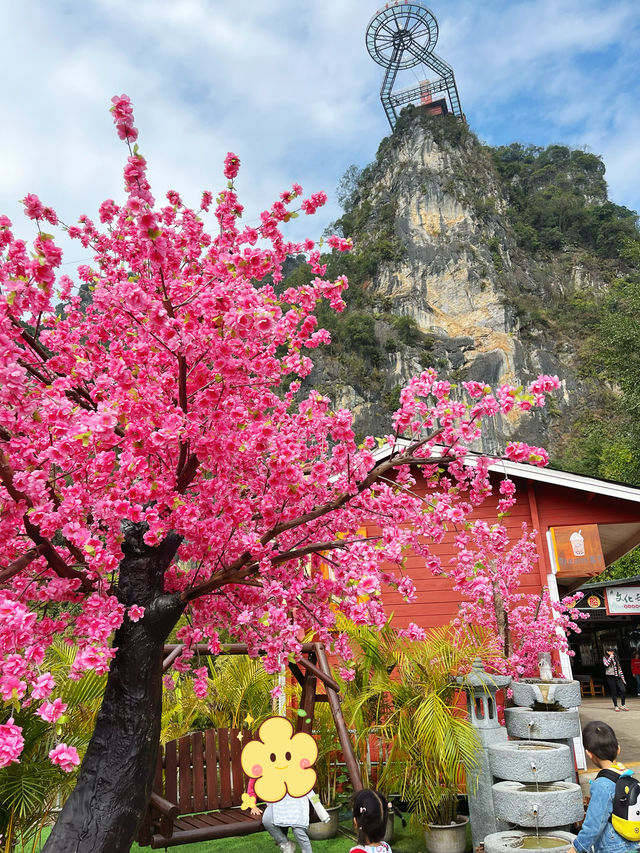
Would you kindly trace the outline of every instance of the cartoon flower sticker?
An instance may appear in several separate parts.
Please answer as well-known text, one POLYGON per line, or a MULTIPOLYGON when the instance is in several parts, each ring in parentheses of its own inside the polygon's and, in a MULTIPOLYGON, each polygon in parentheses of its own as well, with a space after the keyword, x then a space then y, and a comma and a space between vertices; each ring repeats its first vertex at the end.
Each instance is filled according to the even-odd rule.
POLYGON ((258 731, 258 740, 247 743, 243 749, 241 758, 243 771, 250 777, 256 780, 255 791, 258 798, 267 802, 279 802, 287 793, 293 797, 303 797, 312 790, 316 781, 316 772, 312 768, 318 754, 316 742, 311 735, 301 732, 293 734, 293 725, 284 717, 271 717, 264 721, 258 731))

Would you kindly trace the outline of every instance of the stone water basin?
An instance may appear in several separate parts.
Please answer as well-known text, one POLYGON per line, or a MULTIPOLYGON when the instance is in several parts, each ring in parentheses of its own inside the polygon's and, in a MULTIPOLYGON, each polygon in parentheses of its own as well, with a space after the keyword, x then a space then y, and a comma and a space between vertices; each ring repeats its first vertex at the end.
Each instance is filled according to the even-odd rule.
POLYGON ((503 781, 493 784, 493 797, 496 817, 519 827, 533 827, 537 828, 562 827, 583 819, 584 813, 582 791, 578 784, 560 781, 543 784, 528 784, 512 781, 503 781))
POLYGON ((524 783, 546 783, 573 777, 573 761, 569 747, 564 744, 541 741, 532 742, 522 741, 508 741, 490 746, 489 753, 491 770, 494 777, 524 783))
POLYGON ((510 853, 515 850, 542 850, 549 849, 554 850, 558 853, 566 853, 570 848, 575 837, 571 833, 556 831, 541 833, 539 836, 516 830, 491 834, 484 839, 485 853, 510 853))
POLYGON ((523 679, 519 681, 513 681, 510 686, 513 700, 517 706, 532 707, 535 703, 550 704, 557 703, 564 708, 577 708, 581 703, 580 683, 577 681, 557 678, 542 682, 538 679, 523 679))
POLYGON ((526 707, 505 708, 505 718, 507 730, 510 737, 526 740, 566 740, 580 735, 580 722, 579 713, 577 708, 561 712, 553 711, 534 711, 526 707))

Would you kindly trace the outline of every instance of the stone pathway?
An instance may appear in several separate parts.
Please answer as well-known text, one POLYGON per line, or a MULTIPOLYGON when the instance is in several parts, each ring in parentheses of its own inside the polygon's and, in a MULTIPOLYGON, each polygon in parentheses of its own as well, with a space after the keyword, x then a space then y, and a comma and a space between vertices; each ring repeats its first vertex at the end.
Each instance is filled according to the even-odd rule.
POLYGON ((601 720, 609 725, 614 729, 621 747, 621 758, 625 763, 640 762, 640 698, 636 696, 629 696, 626 701, 629 712, 614 712, 611 700, 607 697, 583 698, 579 710, 582 727, 592 720, 601 720))

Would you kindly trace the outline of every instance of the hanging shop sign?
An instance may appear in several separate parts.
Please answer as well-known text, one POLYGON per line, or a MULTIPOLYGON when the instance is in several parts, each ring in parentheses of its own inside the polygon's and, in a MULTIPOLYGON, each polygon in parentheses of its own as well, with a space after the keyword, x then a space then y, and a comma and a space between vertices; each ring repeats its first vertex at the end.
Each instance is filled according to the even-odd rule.
POLYGON ((619 586, 606 588, 605 595, 606 611, 608 615, 629 615, 640 614, 640 585, 633 586, 619 586))
POLYGON ((594 524, 590 525, 555 527, 551 528, 557 566, 557 576, 562 577, 572 576, 591 577, 599 574, 606 568, 603 556, 598 526, 594 524))

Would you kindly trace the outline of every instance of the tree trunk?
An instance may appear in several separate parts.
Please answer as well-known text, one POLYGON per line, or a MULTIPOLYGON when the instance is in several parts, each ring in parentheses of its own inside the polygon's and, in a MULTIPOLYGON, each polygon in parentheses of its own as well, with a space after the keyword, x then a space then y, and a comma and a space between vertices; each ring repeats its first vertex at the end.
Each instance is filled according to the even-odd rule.
POLYGON ((500 591, 498 581, 493 581, 493 600, 496 617, 498 633, 503 642, 503 651, 506 658, 509 658, 512 652, 508 613, 505 608, 503 599, 500 591))
POLYGON ((170 534, 160 546, 151 549, 143 543, 144 525, 124 523, 125 539, 117 593, 120 601, 127 607, 134 603, 145 607, 144 618, 135 624, 127 616, 115 635, 113 643, 117 650, 109 672, 105 693, 92 738, 82 764, 77 784, 66 803, 43 849, 43 853, 128 853, 132 844, 150 795, 158 751, 162 706, 162 667, 164 642, 185 608, 178 595, 164 595, 163 590, 164 572, 173 558, 180 543, 178 535, 170 534))

